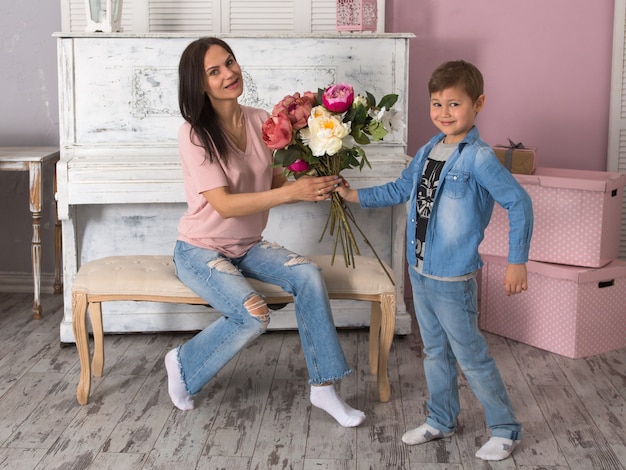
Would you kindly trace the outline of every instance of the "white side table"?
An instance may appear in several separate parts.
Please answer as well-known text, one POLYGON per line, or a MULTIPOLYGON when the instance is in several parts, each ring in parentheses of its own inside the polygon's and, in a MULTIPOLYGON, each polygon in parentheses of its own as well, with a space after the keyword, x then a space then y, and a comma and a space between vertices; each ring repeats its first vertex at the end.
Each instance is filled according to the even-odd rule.
MULTIPOLYGON (((33 230, 31 254, 32 258, 33 282, 34 291, 33 314, 35 319, 41 319, 42 309, 40 301, 41 267, 42 250, 41 245, 40 226, 43 201, 43 180, 42 175, 44 166, 48 164, 54 165, 60 159, 60 153, 58 147, 0 147, 0 171, 29 171, 29 205, 33 221, 33 230)), ((54 294, 62 293, 61 270, 60 266, 61 260, 61 226, 55 210, 55 226, 54 239, 55 261, 55 271, 54 294)), ((52 193, 56 194, 56 171, 54 171, 52 193)))

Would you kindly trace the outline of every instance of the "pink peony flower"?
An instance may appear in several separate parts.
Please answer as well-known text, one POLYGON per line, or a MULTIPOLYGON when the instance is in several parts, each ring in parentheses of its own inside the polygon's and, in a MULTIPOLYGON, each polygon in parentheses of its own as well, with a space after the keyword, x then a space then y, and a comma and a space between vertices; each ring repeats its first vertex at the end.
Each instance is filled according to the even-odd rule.
POLYGON ((353 87, 349 84, 341 83, 339 84, 331 85, 322 93, 322 104, 330 111, 336 113, 342 113, 348 110, 354 101, 354 92, 353 87))
POLYGON ((272 115, 284 114, 288 116, 294 130, 301 129, 307 125, 307 121, 312 109, 316 102, 316 94, 311 92, 305 92, 302 96, 297 92, 292 95, 287 95, 278 103, 274 107, 272 111, 272 115))
POLYGON ((289 145, 292 141, 292 126, 288 117, 284 114, 270 116, 262 126, 262 138, 267 147, 274 150, 282 149, 289 145))
POLYGON ((298 159, 292 164, 288 166, 287 165, 287 169, 295 173, 303 172, 309 170, 310 166, 307 162, 301 159, 298 159))

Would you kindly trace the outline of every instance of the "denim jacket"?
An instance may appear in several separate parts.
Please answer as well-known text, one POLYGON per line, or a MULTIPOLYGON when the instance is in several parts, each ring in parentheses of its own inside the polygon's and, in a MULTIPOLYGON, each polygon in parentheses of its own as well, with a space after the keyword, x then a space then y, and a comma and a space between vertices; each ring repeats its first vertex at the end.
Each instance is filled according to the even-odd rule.
MULTIPOLYGON (((483 264, 477 249, 484 237, 484 231, 491 217, 495 201, 507 210, 510 223, 508 263, 519 264, 527 262, 533 225, 532 203, 528 194, 506 168, 501 164, 488 144, 481 139, 477 128, 473 127, 445 164, 441 173, 427 230, 423 270, 423 274, 441 277, 454 277, 471 273, 480 268, 483 264)), ((440 132, 418 151, 415 157, 397 180, 383 185, 358 190, 360 205, 365 208, 380 207, 410 202, 407 220, 406 249, 407 260, 410 266, 416 266, 416 196, 420 185, 424 164, 433 146, 445 137, 440 132)))

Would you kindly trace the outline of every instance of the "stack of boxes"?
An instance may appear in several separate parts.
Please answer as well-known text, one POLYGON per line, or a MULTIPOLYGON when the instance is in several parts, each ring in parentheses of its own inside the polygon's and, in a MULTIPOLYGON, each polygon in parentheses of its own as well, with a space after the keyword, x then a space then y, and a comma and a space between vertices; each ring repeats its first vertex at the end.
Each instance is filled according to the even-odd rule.
POLYGON ((507 262, 509 224, 506 211, 496 204, 492 217, 479 250, 485 264, 481 271, 480 286, 481 313, 479 317, 479 325, 481 329, 571 358, 580 358, 626 347, 626 261, 618 260, 622 205, 626 174, 606 172, 541 168, 536 168, 532 174, 514 174, 516 178, 529 194, 533 202, 534 228, 528 264, 528 291, 519 295, 505 296, 503 282, 507 262))

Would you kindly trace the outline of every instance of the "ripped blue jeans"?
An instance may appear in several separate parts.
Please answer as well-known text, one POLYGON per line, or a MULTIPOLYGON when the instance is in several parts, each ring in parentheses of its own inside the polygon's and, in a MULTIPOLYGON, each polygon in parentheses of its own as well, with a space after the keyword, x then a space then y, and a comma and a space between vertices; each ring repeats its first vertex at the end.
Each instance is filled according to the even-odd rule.
POLYGON ((337 380, 351 372, 340 344, 333 320, 327 291, 320 269, 310 261, 280 246, 263 241, 256 244, 242 257, 233 259, 225 257, 218 252, 197 247, 178 240, 174 252, 174 259, 177 275, 181 281, 223 315, 178 348, 181 374, 189 394, 194 396, 231 359, 253 340, 265 332, 270 318, 265 303, 254 290, 246 277, 253 278, 277 285, 293 295, 296 318, 304 356, 309 374, 309 383, 316 385, 337 380))

